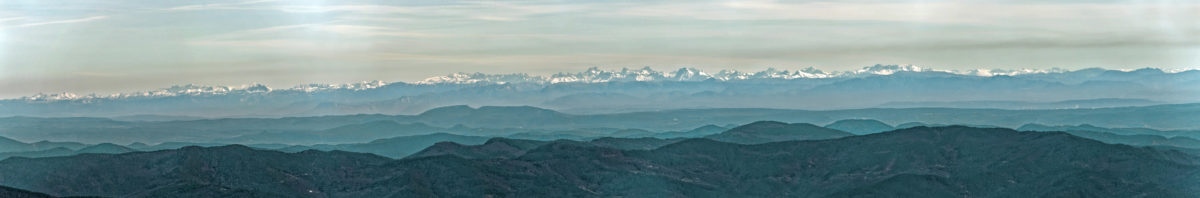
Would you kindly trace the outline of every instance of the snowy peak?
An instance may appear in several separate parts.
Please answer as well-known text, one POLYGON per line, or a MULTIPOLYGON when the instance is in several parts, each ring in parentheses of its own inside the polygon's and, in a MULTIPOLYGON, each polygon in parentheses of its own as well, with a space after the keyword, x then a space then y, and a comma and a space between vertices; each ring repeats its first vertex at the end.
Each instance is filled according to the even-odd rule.
POLYGON ((982 69, 974 69, 962 71, 950 71, 953 73, 962 75, 977 76, 989 77, 994 76, 1010 76, 1032 74, 1057 73, 1064 73, 1069 71, 1064 69, 1058 68, 1052 68, 1047 70, 1027 69, 1017 69, 1013 70, 997 69, 992 69, 988 70, 982 69))
POLYGON ((699 70, 694 68, 681 68, 676 71, 670 75, 671 80, 680 81, 700 81, 710 79, 712 76, 699 70))
POLYGON ((911 65, 877 65, 866 67, 861 69, 848 72, 847 75, 855 76, 868 75, 889 75, 894 74, 898 72, 930 72, 934 70, 911 65))
POLYGON ((146 97, 159 97, 185 95, 219 95, 235 93, 265 93, 273 90, 265 85, 255 83, 235 87, 223 86, 207 86, 191 84, 183 85, 178 85, 163 89, 143 92, 125 93, 113 95, 109 98, 146 97))
POLYGON ((592 83, 615 82, 640 81, 649 81, 670 80, 672 75, 662 72, 656 71, 648 67, 644 67, 640 69, 635 69, 623 68, 619 71, 612 72, 601 70, 595 67, 592 67, 581 73, 561 73, 555 74, 550 77, 548 82, 542 83, 564 83, 573 82, 592 83))
POLYGON ((810 78, 829 78, 835 76, 832 74, 826 73, 820 70, 810 67, 798 71, 778 70, 774 68, 768 68, 767 70, 755 73, 750 76, 754 79, 787 79, 810 78))
MULTIPOLYGON (((342 84, 313 84, 299 85, 287 90, 292 90, 306 92, 324 91, 331 90, 363 90, 379 88, 389 84, 385 82, 376 80, 374 81, 365 81, 356 83, 342 84)), ((270 91, 268 87, 267 91, 270 91)))
POLYGON ((444 76, 438 76, 427 78, 423 80, 415 82, 414 84, 466 84, 489 83, 502 84, 535 81, 544 81, 545 77, 527 75, 523 73, 513 74, 497 74, 469 73, 460 72, 444 76))
POLYGON ((22 100, 31 101, 47 101, 68 100, 72 100, 84 98, 88 96, 81 96, 76 94, 63 92, 65 93, 53 93, 49 94, 43 93, 39 93, 32 96, 21 97, 22 100))

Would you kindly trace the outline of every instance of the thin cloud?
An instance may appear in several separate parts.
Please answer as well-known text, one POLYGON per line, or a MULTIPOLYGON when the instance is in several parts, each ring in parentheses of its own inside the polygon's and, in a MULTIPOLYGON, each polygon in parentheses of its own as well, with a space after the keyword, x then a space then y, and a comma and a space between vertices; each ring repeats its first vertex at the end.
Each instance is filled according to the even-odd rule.
POLYGON ((449 35, 405 31, 401 29, 377 26, 357 25, 348 25, 324 23, 285 25, 246 30, 210 36, 200 39, 213 41, 222 40, 252 40, 268 38, 275 39, 282 37, 302 35, 296 33, 302 31, 308 31, 308 36, 314 36, 309 33, 329 33, 334 35, 363 37, 376 36, 401 37, 426 38, 432 38, 449 37, 449 35))
POLYGON ((448 35, 435 34, 405 31, 401 29, 375 26, 351 25, 321 25, 313 27, 319 30, 341 34, 345 35, 362 36, 379 36, 402 37, 430 38, 449 37, 448 35))
MULTIPOLYGON (((345 17, 370 17, 404 15, 426 17, 449 17, 487 21, 519 21, 531 16, 547 14, 575 12, 591 9, 589 5, 569 4, 564 5, 544 4, 510 3, 484 2, 461 2, 433 5, 398 6, 390 5, 363 4, 321 5, 312 5, 289 1, 280 1, 268 0, 266 1, 249 1, 232 3, 191 5, 168 8, 165 10, 176 11, 221 10, 271 11, 300 14, 336 14, 345 17), (264 2, 273 2, 268 4, 264 2)), ((607 7, 612 5, 595 4, 595 6, 607 7)))
POLYGON ((478 16, 473 18, 486 21, 516 21, 519 19, 510 18, 506 17, 488 16, 478 16))
POLYGON ((26 17, 8 17, 6 18, 0 18, 0 23, 11 21, 21 20, 25 18, 26 17))
POLYGON ((227 9, 246 9, 248 8, 238 6, 257 4, 261 3, 277 1, 278 0, 258 0, 254 1, 249 1, 230 3, 204 4, 190 5, 168 8, 165 10, 204 10, 227 9))
POLYGON ((1154 4, 1017 4, 937 2, 916 4, 910 3, 859 3, 825 2, 786 3, 770 2, 713 2, 709 3, 672 3, 643 6, 635 6, 597 14, 607 16, 684 18, 699 20, 728 21, 784 20, 883 21, 926 23, 989 25, 1006 25, 1019 24, 1040 25, 1048 22, 1057 25, 1062 23, 1085 24, 1093 24, 1097 22, 1117 21, 1148 18, 1160 18, 1182 22, 1200 15, 1186 12, 1172 12, 1200 9, 1200 4, 1183 4, 1166 7, 1154 4), (1162 14, 1165 12, 1174 13, 1170 15, 1162 14))
POLYGON ((104 19, 109 17, 107 16, 93 16, 89 17, 76 19, 63 20, 32 23, 17 25, 17 27, 32 27, 37 26, 57 24, 76 23, 86 22, 104 19))

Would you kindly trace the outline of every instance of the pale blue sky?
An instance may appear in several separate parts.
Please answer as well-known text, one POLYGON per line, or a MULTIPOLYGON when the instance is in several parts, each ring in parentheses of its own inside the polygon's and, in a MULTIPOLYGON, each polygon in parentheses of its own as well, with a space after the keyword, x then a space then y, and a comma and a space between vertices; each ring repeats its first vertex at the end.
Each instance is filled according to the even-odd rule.
POLYGON ((875 1, 869 0, 815 1, 333 1, 238 0, 207 1, 116 0, 112 1, 0 0, 0 98, 17 97, 41 92, 110 93, 154 89, 176 84, 236 85, 256 82, 279 88, 305 83, 341 83, 367 80, 412 81, 453 72, 519 73, 544 74, 579 71, 594 66, 608 69, 649 66, 663 71, 685 66, 715 71, 722 69, 759 70, 771 67, 786 69, 813 67, 829 71, 848 70, 874 64, 910 64, 941 69, 995 68, 1192 68, 1200 66, 1200 1, 978 1, 875 1))

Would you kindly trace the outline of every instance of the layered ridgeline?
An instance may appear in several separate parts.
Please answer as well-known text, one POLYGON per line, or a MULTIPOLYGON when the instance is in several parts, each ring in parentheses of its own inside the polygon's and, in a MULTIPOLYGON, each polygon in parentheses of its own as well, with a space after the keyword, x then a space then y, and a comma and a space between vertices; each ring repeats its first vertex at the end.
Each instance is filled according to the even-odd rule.
POLYGON ((832 139, 855 135, 847 132, 834 129, 825 128, 810 124, 804 123, 787 123, 772 121, 760 121, 737 127, 721 133, 712 135, 705 136, 704 138, 725 142, 748 144, 756 144, 779 141, 796 140, 807 140, 832 139))
MULTIPOLYGON (((787 123, 772 121, 761 121, 730 128, 709 125, 686 131, 651 132, 633 129, 580 129, 536 135, 528 133, 520 133, 504 136, 476 136, 452 134, 440 132, 429 134, 398 136, 354 143, 334 144, 295 144, 272 143, 248 144, 252 148, 294 152, 309 150, 331 151, 336 150, 374 154, 395 159, 449 152, 457 153, 482 151, 477 154, 464 154, 463 157, 502 156, 522 153, 536 146, 555 141, 576 141, 597 146, 627 150, 638 149, 645 150, 691 138, 702 138, 731 143, 752 144, 793 140, 810 140, 833 139, 859 134, 870 134, 879 132, 853 131, 857 129, 876 129, 887 124, 875 120, 851 119, 838 121, 823 127, 805 123, 787 123), (588 134, 566 134, 592 132, 588 134)), ((1018 129, 1023 131, 1062 132, 1107 143, 1170 149, 1193 153, 1200 153, 1200 131, 1163 131, 1140 128, 1104 128, 1087 125, 1079 126, 1048 126, 1036 124, 1028 124, 1018 129)), ((0 137, 0 160, 12 157, 46 157, 67 156, 90 153, 119 153, 175 149, 188 146, 220 146, 233 144, 237 142, 210 142, 206 143, 184 142, 169 142, 152 145, 137 143, 122 145, 107 143, 91 145, 73 142, 46 142, 25 143, 0 137)), ((947 126, 943 124, 906 123, 897 128, 908 128, 922 126, 947 126)), ((428 127, 427 125, 415 124, 410 126, 428 127)))
POLYGON ((271 118, 230 118, 172 121, 126 121, 107 118, 49 118, 15 117, 0 118, 0 136, 28 142, 47 140, 82 142, 92 144, 103 142, 125 144, 136 142, 154 143, 167 142, 208 142, 250 144, 282 143, 287 144, 333 144, 358 143, 392 137, 443 133, 471 136, 502 137, 545 140, 564 139, 584 140, 594 137, 696 137, 713 134, 738 125, 764 120, 771 120, 792 123, 815 123, 857 134, 879 132, 893 126, 918 126, 913 122, 1016 128, 1029 124, 1041 124, 1050 126, 1087 124, 1109 128, 1125 128, 1138 130, 1190 132, 1200 128, 1200 103, 1184 104, 1086 109, 1017 110, 929 108, 829 110, 823 111, 768 109, 692 109, 603 114, 573 114, 526 106, 486 106, 482 107, 452 106, 437 108, 414 115, 382 115, 376 114, 333 116, 271 118), (833 123, 844 119, 873 119, 882 123, 867 123, 852 120, 841 123, 833 123))
POLYGON ((708 73, 694 69, 660 72, 648 68, 611 71, 592 69, 578 73, 564 73, 546 77, 521 74, 454 74, 411 83, 401 82, 386 83, 378 81, 339 85, 304 85, 277 90, 259 84, 233 87, 186 85, 151 91, 110 95, 44 94, 15 99, 0 100, 0 116, 76 117, 114 117, 126 120, 173 120, 203 117, 263 117, 364 114, 413 114, 441 106, 465 104, 475 106, 499 105, 504 106, 529 105, 576 113, 596 113, 689 108, 750 108, 829 109, 878 107, 937 107, 1027 109, 1091 108, 1198 102, 1200 94, 1200 70, 1170 71, 1143 69, 1128 71, 1098 69, 1066 70, 994 70, 944 71, 909 66, 877 65, 854 71, 826 72, 813 69, 794 71, 769 70, 757 72, 724 71, 708 73))
MULTIPOLYGON (((579 143, 627 150, 636 149, 652 149, 687 138, 702 137, 727 142, 743 144, 793 140, 813 140, 838 138, 853 135, 848 133, 801 123, 790 124, 771 121, 762 121, 748 124, 727 130, 711 125, 684 132, 643 133, 619 135, 630 130, 614 130, 608 134, 597 134, 576 139, 549 138, 535 139, 514 139, 531 136, 523 133, 499 138, 480 136, 470 136, 441 133, 384 138, 362 143, 299 145, 269 144, 250 144, 249 147, 290 152, 299 152, 309 150, 331 151, 336 150, 376 154, 384 157, 399 158, 430 155, 429 153, 438 153, 440 148, 476 147, 488 149, 495 147, 516 147, 515 154, 531 148, 554 141, 561 142, 582 141, 579 143)), ((92 145, 71 142, 57 143, 55 145, 68 145, 79 148, 70 148, 62 146, 37 151, 38 145, 45 145, 45 141, 36 143, 24 143, 0 137, 10 143, 0 144, 8 150, 0 149, 0 160, 12 157, 52 157, 94 153, 106 153, 110 154, 140 151, 152 151, 174 149, 189 146, 216 146, 231 145, 231 143, 196 143, 174 142, 151 145, 135 143, 124 146, 108 143, 92 145)), ((573 133, 581 130, 562 132, 573 133)))
POLYGON ((621 149, 596 143, 571 141, 533 142, 496 138, 480 146, 441 144, 430 148, 421 155, 399 160, 372 155, 338 151, 309 151, 289 153, 238 146, 186 147, 181 149, 120 154, 87 154, 68 157, 40 158, 12 158, 0 161, 0 185, 57 195, 77 195, 127 197, 539 197, 555 196, 576 197, 867 197, 884 195, 934 197, 1192 197, 1200 195, 1200 158, 1176 151, 1108 144, 1056 132, 1018 132, 1010 129, 955 127, 915 127, 888 132, 826 140, 799 140, 747 145, 703 139, 680 140, 649 149, 621 149))

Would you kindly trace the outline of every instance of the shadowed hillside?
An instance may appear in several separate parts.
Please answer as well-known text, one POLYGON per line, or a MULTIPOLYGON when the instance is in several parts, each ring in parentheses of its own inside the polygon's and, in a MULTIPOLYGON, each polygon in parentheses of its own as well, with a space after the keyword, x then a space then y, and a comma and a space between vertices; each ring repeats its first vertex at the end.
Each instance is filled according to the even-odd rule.
MULTIPOLYGON (((395 160, 367 154, 311 151, 291 153, 253 149, 241 146, 190 147, 174 150, 120 154, 95 154, 37 159, 15 158, 0 161, 0 184, 58 195, 90 195, 132 197, 214 197, 243 196, 330 197, 477 197, 481 196, 516 197, 566 196, 571 197, 856 197, 880 195, 921 195, 929 197, 1050 197, 1073 196, 1098 197, 1193 197, 1200 194, 1200 158, 1175 151, 1107 144, 1062 133, 1022 132, 1007 129, 956 127, 917 127, 884 133, 827 140, 788 141, 749 145, 719 142, 705 139, 690 139, 651 150, 625 150, 572 141, 559 141, 541 144, 495 139, 484 145, 502 143, 512 150, 532 148, 508 158, 467 159, 453 155, 436 155, 395 160)), ((441 147, 443 154, 467 147, 441 147)))

